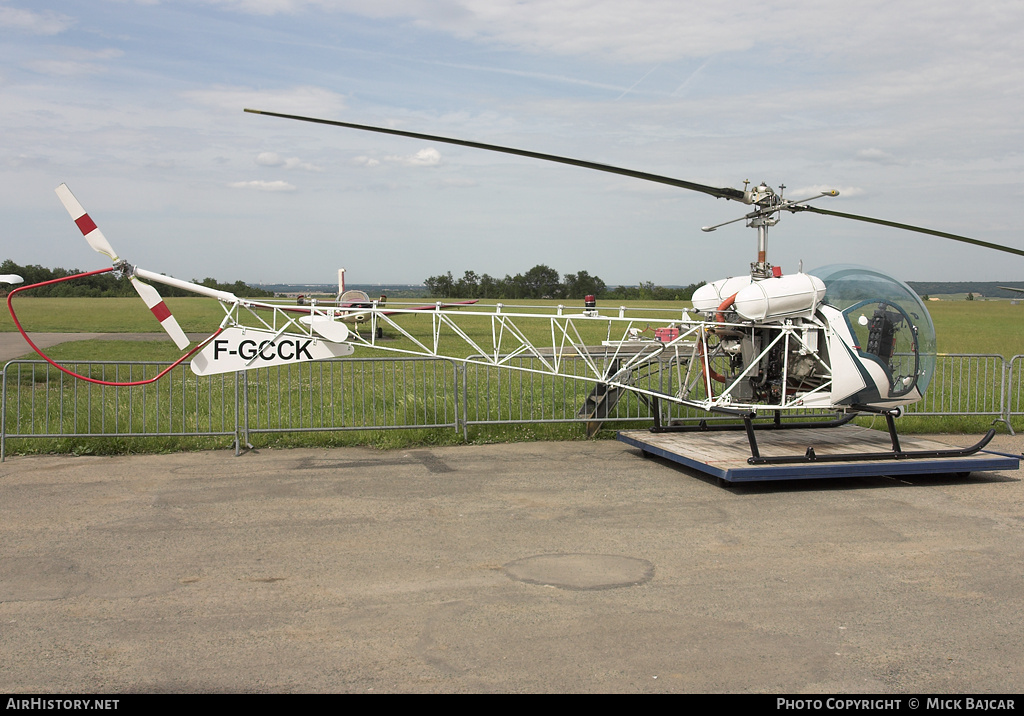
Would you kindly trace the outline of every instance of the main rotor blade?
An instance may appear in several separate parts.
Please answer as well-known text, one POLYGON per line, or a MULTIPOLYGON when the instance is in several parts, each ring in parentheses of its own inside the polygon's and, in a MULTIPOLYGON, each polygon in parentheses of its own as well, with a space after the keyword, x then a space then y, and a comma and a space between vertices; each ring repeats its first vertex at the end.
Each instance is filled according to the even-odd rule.
POLYGON ((439 136, 386 128, 265 111, 246 108, 245 112, 315 123, 445 143, 520 156, 581 167, 668 185, 708 194, 716 197, 743 202, 745 195, 743 191, 732 188, 719 188, 658 175, 581 160, 525 150, 439 136))
POLYGON ((789 210, 794 213, 807 211, 818 214, 832 216, 887 226, 904 230, 936 236, 973 245, 1022 256, 1024 256, 1024 250, 993 243, 927 228, 890 221, 859 215, 829 210, 807 205, 790 208, 789 210))

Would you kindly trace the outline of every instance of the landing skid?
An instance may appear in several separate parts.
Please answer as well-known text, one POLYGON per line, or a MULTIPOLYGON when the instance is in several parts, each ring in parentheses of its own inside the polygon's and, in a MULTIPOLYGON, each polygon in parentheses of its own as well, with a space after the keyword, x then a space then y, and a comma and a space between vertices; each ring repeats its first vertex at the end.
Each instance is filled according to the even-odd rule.
POLYGON ((891 449, 869 452, 831 453, 818 454, 812 445, 807 447, 801 455, 762 456, 755 431, 774 430, 818 429, 841 427, 850 422, 858 413, 850 412, 834 419, 802 422, 783 422, 779 411, 775 411, 773 423, 754 423, 751 414, 738 415, 744 423, 709 424, 703 420, 696 424, 662 426, 659 412, 655 403, 655 424, 649 431, 655 433, 724 431, 745 431, 751 455, 746 461, 752 465, 771 465, 822 462, 847 462, 885 460, 903 460, 966 457, 981 451, 994 437, 996 430, 991 428, 983 438, 973 445, 965 448, 903 450, 895 424, 896 411, 872 409, 866 406, 854 406, 859 412, 879 414, 885 416, 891 449))

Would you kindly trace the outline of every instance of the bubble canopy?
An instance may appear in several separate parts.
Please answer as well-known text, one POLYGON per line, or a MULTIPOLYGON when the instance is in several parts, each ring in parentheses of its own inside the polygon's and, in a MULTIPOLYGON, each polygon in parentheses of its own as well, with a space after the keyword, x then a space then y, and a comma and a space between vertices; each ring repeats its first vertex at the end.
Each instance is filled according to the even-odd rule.
POLYGON ((936 357, 935 329, 927 309, 918 295, 903 282, 876 269, 848 264, 833 264, 809 272, 823 281, 826 287, 824 302, 841 312, 858 343, 857 350, 861 356, 877 361, 885 368, 891 378, 890 397, 905 396, 915 388, 923 395, 934 372, 936 357))

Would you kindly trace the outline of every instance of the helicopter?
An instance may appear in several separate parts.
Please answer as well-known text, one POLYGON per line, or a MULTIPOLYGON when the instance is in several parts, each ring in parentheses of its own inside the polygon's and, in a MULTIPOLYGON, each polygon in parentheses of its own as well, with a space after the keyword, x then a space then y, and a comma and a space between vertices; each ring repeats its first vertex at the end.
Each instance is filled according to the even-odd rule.
MULTIPOLYGON (((219 300, 226 314, 218 330, 175 363, 190 358, 193 372, 203 375, 346 356, 363 347, 597 382, 604 391, 632 391, 652 405, 656 431, 710 429, 707 424, 680 426, 660 424, 660 401, 735 419, 715 428, 747 431, 753 460, 759 460, 754 428, 786 428, 780 417, 828 409, 840 417, 813 426, 843 425, 858 414, 883 415, 894 447, 881 456, 899 459, 969 454, 983 448, 995 434, 993 429, 973 447, 917 455, 900 449, 894 421, 906 406, 922 399, 933 376, 936 359, 935 329, 923 301, 903 282, 879 270, 848 264, 786 274, 767 260, 768 231, 783 215, 809 212, 917 232, 1022 256, 1023 250, 922 227, 820 208, 810 202, 839 195, 832 189, 794 200, 763 182, 742 189, 713 186, 561 156, 422 133, 245 108, 254 114, 470 147, 607 172, 703 193, 751 207, 741 217, 701 230, 708 232, 742 221, 757 233, 757 253, 748 273, 705 284, 692 295, 693 308, 655 318, 625 309, 599 310, 589 301, 580 313, 560 305, 553 313, 492 306, 395 307, 376 300, 347 301, 341 284, 335 305, 313 301, 302 307, 246 299, 133 266, 118 255, 64 184, 57 194, 92 248, 112 260, 111 270, 128 277, 180 350, 190 344, 149 282, 170 285, 219 300), (673 391, 667 392, 640 382, 644 369, 665 362, 678 374, 673 391), (431 336, 416 335, 402 323, 402 316, 431 308, 431 336), (490 320, 491 341, 481 341, 463 327, 469 318, 490 320), (538 321, 549 323, 551 341, 540 346, 522 326, 538 321), (406 340, 388 346, 379 340, 384 325, 406 340), (473 352, 468 358, 450 346, 459 340, 473 352), (582 359, 586 370, 568 369, 569 357, 582 359), (600 346, 588 345, 597 327, 603 335, 600 346), (529 365, 513 360, 530 357, 529 365)), ((809 449, 807 456, 779 458, 786 461, 823 459, 844 460, 873 459, 862 454, 815 457, 809 449)))

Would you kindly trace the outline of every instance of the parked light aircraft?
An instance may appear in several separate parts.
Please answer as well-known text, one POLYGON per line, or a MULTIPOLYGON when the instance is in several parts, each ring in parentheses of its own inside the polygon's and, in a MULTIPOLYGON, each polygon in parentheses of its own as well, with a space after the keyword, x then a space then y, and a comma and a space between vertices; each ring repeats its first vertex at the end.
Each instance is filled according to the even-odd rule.
MULTIPOLYGON (((842 422, 861 412, 885 415, 893 443, 892 457, 917 457, 900 450, 893 420, 905 406, 921 399, 932 378, 936 359, 935 332, 925 304, 905 283, 881 271, 859 266, 838 265, 785 275, 767 260, 767 234, 784 213, 810 212, 913 231, 1023 256, 1024 250, 921 227, 810 206, 811 201, 839 194, 830 190, 792 201, 767 185, 721 188, 582 160, 427 134, 255 110, 246 112, 501 152, 663 183, 751 206, 741 218, 702 229, 707 232, 741 220, 757 232, 757 255, 748 274, 711 282, 693 294, 693 309, 657 318, 620 309, 575 311, 561 306, 549 313, 498 306, 476 306, 460 312, 439 303, 432 306, 430 337, 419 336, 405 326, 402 317, 426 307, 385 309, 379 301, 351 302, 341 295, 335 305, 315 303, 300 307, 246 299, 140 268, 121 259, 64 184, 56 191, 93 250, 110 257, 114 270, 128 278, 180 349, 189 343, 149 282, 174 286, 218 300, 226 312, 218 331, 179 360, 191 357, 192 371, 204 375, 345 356, 365 347, 413 355, 431 356, 596 382, 605 389, 634 391, 649 401, 664 401, 742 420, 755 458, 754 419, 769 416, 779 428, 779 416, 815 409, 843 412, 842 422), (640 384, 636 377, 658 361, 671 366, 677 377, 671 392, 640 384), (467 320, 482 318, 490 322, 491 339, 484 342, 463 328, 467 320), (549 326, 550 343, 539 346, 522 326, 539 320, 549 326), (379 329, 385 325, 402 339, 391 344, 379 342, 379 329), (585 371, 568 370, 568 358, 583 360, 585 371), (453 341, 469 347, 472 357, 451 348, 453 341), (600 346, 590 345, 594 333, 601 333, 600 346)), ((992 430, 983 440, 965 451, 979 451, 994 434, 992 430)), ((862 455, 824 458, 808 455, 804 459, 867 459, 862 455)))
MULTIPOLYGON (((347 270, 341 267, 338 271, 338 290, 333 305, 337 310, 334 315, 335 319, 348 323, 359 325, 366 322, 370 314, 364 309, 374 309, 387 316, 393 312, 385 310, 387 297, 383 294, 376 300, 370 298, 366 292, 358 289, 346 289, 344 276, 347 270)), ((441 308, 450 308, 471 305, 478 303, 477 299, 449 302, 420 306, 405 306, 406 310, 417 311, 432 311, 441 308)), ((377 326, 375 333, 377 339, 383 338, 383 330, 381 326, 377 326)), ((299 306, 306 305, 306 296, 298 296, 299 306)), ((328 307, 331 303, 324 303, 320 304, 328 307)), ((304 313, 300 308, 297 312, 304 313)))

